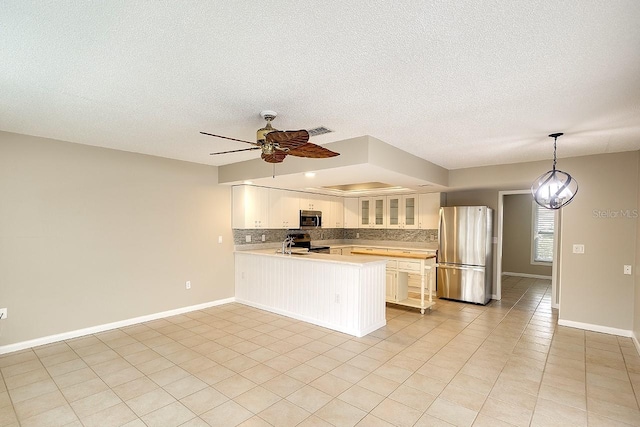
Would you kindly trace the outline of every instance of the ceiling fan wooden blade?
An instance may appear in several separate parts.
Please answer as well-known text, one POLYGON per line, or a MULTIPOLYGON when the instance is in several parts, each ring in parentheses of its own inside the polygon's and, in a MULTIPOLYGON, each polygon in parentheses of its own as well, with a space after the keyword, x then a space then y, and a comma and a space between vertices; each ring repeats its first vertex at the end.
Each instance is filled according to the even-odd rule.
POLYGON ((239 152, 247 151, 258 150, 261 148, 259 147, 251 147, 253 148, 249 148, 243 149, 233 150, 221 152, 210 153, 210 155, 215 155, 232 153, 239 152))
POLYGON ((312 158, 325 158, 334 157, 340 155, 339 153, 335 152, 313 143, 306 143, 306 144, 291 150, 286 153, 293 156, 301 157, 312 158))
POLYGON ((281 163, 287 155, 287 153, 279 151, 277 151, 271 154, 266 154, 262 153, 261 158, 265 161, 269 163, 281 163))
POLYGON ((300 130, 296 131, 275 131, 268 133, 265 137, 267 143, 271 143, 276 144, 279 148, 283 149, 287 149, 291 150, 301 146, 307 143, 309 139, 309 133, 305 130, 300 130))
POLYGON ((260 146, 260 145, 254 142, 247 141, 233 138, 220 135, 213 134, 204 132, 200 132, 201 134, 216 137, 226 139, 249 144, 256 146, 260 146))

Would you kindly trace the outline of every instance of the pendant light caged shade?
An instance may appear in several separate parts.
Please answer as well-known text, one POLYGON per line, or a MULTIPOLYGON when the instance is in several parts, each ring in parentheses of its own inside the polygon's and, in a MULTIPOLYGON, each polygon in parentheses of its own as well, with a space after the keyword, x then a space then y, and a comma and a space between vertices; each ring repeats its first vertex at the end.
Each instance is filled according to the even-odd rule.
POLYGON ((554 152, 553 169, 538 177, 531 186, 531 190, 535 201, 541 206, 548 209, 559 209, 568 204, 572 201, 578 190, 578 182, 567 173, 556 169, 556 146, 557 138, 564 133, 555 133, 548 136, 554 138, 554 152))

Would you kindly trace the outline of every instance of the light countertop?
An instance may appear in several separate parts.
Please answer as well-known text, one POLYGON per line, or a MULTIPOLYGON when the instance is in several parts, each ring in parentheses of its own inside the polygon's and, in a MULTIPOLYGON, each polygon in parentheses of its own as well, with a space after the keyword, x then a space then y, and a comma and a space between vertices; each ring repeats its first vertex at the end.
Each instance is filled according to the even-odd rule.
POLYGON ((304 261, 315 262, 322 262, 339 263, 349 265, 356 265, 361 266, 369 264, 381 263, 385 263, 388 258, 383 256, 357 255, 339 255, 319 253, 309 252, 298 252, 295 254, 286 254, 278 253, 276 249, 270 248, 272 249, 264 249, 244 250, 234 251, 238 254, 249 254, 304 261))

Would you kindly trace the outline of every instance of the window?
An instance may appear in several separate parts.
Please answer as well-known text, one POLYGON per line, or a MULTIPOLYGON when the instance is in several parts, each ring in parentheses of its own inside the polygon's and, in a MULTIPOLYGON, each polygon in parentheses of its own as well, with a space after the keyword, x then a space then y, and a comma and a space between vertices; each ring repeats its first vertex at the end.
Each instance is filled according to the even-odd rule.
POLYGON ((532 263, 551 263, 553 259, 555 211, 541 207, 534 200, 533 204, 532 251, 532 263))

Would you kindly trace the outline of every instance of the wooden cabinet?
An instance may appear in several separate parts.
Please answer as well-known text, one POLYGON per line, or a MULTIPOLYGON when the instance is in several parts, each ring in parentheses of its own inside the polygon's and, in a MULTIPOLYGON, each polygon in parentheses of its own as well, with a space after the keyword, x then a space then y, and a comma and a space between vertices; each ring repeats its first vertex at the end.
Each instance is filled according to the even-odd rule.
POLYGON ((233 186, 233 210, 232 227, 235 229, 257 229, 269 227, 269 188, 257 187, 247 185, 233 186))
POLYGON ((431 193, 427 194, 422 194, 418 195, 418 229, 438 229, 440 202, 440 193, 431 193))
POLYGON ((406 300, 408 296, 407 275, 399 271, 398 263, 401 262, 396 260, 387 261, 386 276, 386 300, 390 302, 400 302, 406 300))
POLYGON ((328 228, 344 228, 344 203, 342 198, 338 197, 330 197, 330 204, 331 208, 330 211, 331 215, 330 220, 332 221, 328 224, 328 228))
POLYGON ((359 198, 359 228, 385 228, 386 224, 386 216, 385 214, 386 196, 380 196, 378 197, 373 197, 359 198))
POLYGON ((299 210, 321 211, 323 219, 322 228, 344 228, 438 229, 440 193, 420 194, 354 198, 346 198, 247 185, 233 186, 233 229, 255 229, 259 228, 288 229, 299 228, 299 210))
POLYGON ((412 195, 401 195, 387 196, 386 205, 386 228, 399 229, 414 229, 418 228, 418 202, 416 194, 412 195))
POLYGON ((359 202, 358 198, 344 198, 343 201, 344 214, 343 227, 346 228, 359 228, 359 202))
POLYGON ((373 252, 387 252, 388 250, 384 248, 380 248, 364 247, 355 246, 351 248, 354 251, 373 252))
POLYGON ((343 228, 343 203, 341 198, 334 196, 324 196, 320 195, 317 200, 316 205, 322 213, 322 228, 343 228))
POLYGON ((396 268, 389 268, 389 263, 387 263, 386 275, 385 290, 385 297, 386 301, 396 301, 397 279, 398 272, 396 268))
POLYGON ((435 272, 433 251, 421 250, 400 250, 392 248, 379 248, 353 247, 353 255, 369 255, 388 258, 386 265, 386 300, 396 304, 419 308, 422 314, 433 305, 433 292, 435 288, 435 272), (412 291, 420 296, 409 296, 409 287, 415 287, 412 291))
POLYGON ((322 211, 324 216, 329 204, 327 196, 317 194, 305 193, 299 193, 299 210, 305 210, 322 211))
POLYGON ((269 191, 269 228, 276 229, 295 229, 299 228, 299 202, 298 193, 292 191, 270 188, 269 191))

